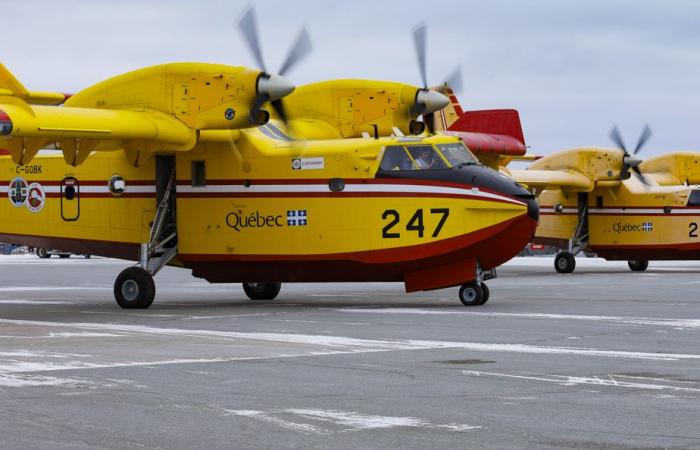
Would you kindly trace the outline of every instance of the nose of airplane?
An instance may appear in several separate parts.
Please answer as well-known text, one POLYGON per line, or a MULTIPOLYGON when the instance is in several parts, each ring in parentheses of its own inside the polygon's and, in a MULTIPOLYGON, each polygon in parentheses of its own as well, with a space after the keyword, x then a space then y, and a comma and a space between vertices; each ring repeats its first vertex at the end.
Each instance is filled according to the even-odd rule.
POLYGON ((266 95, 269 101, 279 100, 294 91, 295 87, 290 81, 283 77, 278 75, 264 73, 259 76, 257 83, 257 89, 258 95, 266 95))

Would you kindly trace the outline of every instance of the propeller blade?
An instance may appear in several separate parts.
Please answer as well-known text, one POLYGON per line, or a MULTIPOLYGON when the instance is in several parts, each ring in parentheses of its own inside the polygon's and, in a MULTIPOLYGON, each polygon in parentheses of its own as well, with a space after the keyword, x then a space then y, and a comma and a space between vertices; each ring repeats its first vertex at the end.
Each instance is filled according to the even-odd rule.
POLYGON ((262 71, 267 72, 262 54, 254 8, 251 5, 242 16, 238 23, 238 27, 246 42, 258 66, 262 71))
POLYGON ((458 93, 462 91, 463 85, 463 80, 461 71, 461 67, 457 67, 453 73, 446 79, 445 83, 454 93, 458 93))
POLYGON ((279 75, 284 75, 311 52, 312 48, 312 43, 308 31, 306 27, 303 26, 294 44, 290 50, 279 72, 279 75))
POLYGON ((413 39, 420 73, 424 88, 427 89, 428 84, 427 80, 426 65, 426 25, 422 22, 413 30, 413 39))
POLYGON ((651 184, 650 183, 642 173, 638 166, 636 166, 632 168, 632 169, 639 180, 646 186, 651 186, 651 184))
POLYGON ((633 153, 634 154, 636 155, 646 143, 651 136, 652 132, 649 126, 647 125, 646 124, 640 136, 637 144, 633 153))
POLYGON ((271 104, 273 108, 282 121, 286 124, 288 122, 285 110, 283 104, 281 100, 273 100, 273 101, 269 103, 271 104))
POLYGON ((625 154, 628 154, 627 150, 621 135, 617 126, 615 126, 612 130, 610 134, 610 137, 616 145, 619 148, 625 152, 625 154))
POLYGON ((422 115, 423 116, 423 120, 429 133, 429 134, 434 135, 435 133, 435 117, 433 112, 422 115))

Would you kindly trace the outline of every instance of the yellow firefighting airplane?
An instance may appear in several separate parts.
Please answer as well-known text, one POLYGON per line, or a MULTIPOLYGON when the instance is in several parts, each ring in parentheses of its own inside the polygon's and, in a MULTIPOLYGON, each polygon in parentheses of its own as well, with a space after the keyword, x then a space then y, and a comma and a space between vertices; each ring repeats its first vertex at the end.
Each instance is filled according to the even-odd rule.
MULTIPOLYGON (((0 241, 139 261, 118 275, 113 291, 118 304, 125 308, 147 308, 155 298, 153 276, 166 264, 192 269, 193 275, 214 282, 241 282, 250 299, 274 299, 282 282, 365 281, 402 281, 408 292, 461 285, 459 299, 466 305, 484 304, 489 292, 483 281, 493 276, 492 269, 516 255, 533 236, 539 212, 533 195, 512 180, 478 163, 457 136, 412 135, 432 127, 433 113, 448 104, 448 99, 434 91, 400 83, 347 80, 318 83, 296 89, 282 76, 311 49, 307 34, 302 32, 277 76, 264 70, 253 13, 250 9, 239 24, 262 70, 213 64, 181 63, 150 67, 114 77, 71 96, 29 91, 0 65, 0 145, 9 155, 0 157, 0 187, 8 197, 0 206, 0 241), (62 151, 56 155, 36 155, 39 149, 52 145, 62 151), (272 106, 273 121, 264 106, 272 106)), ((424 58, 424 31, 415 34, 417 48, 424 58)))
POLYGON ((442 90, 450 96, 451 105, 438 113, 438 122, 448 134, 460 136, 483 162, 509 175, 539 195, 540 219, 533 242, 553 245, 561 250, 555 257, 555 269, 561 273, 572 273, 575 268, 575 255, 582 251, 591 251, 608 260, 627 260, 631 271, 645 271, 650 260, 677 260, 700 259, 700 182, 700 152, 675 152, 642 161, 637 155, 652 134, 646 126, 633 151, 629 153, 616 127, 610 134, 618 149, 583 147, 554 153, 533 162, 524 170, 509 170, 505 167, 512 159, 523 159, 526 149, 517 113, 511 110, 464 112, 448 87, 442 90), (483 133, 489 133, 489 139, 483 140, 483 133))

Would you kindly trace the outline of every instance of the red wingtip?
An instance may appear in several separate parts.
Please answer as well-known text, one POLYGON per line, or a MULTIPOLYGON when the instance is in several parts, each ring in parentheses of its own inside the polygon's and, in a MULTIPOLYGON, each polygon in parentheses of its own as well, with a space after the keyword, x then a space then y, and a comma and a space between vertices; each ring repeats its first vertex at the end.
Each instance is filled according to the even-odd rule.
POLYGON ((66 101, 74 95, 75 94, 69 93, 62 93, 64 96, 64 102, 66 101))

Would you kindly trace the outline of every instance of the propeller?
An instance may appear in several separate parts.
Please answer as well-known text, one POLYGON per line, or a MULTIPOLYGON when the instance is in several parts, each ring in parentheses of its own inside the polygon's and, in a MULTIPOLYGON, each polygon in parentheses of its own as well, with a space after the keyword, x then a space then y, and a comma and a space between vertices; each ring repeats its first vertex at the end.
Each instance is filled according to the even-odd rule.
POLYGON ((642 173, 638 166, 642 163, 642 159, 636 156, 640 151, 652 135, 652 131, 648 125, 645 126, 632 153, 629 153, 623 139, 617 126, 614 127, 610 133, 610 137, 618 148, 624 152, 623 163, 623 167, 620 173, 620 179, 627 179, 631 168, 635 175, 644 185, 649 186, 651 185, 644 175, 642 173))
POLYGON ((271 74, 267 70, 263 56, 258 30, 254 7, 250 6, 244 13, 238 23, 238 27, 259 68, 263 72, 259 75, 256 85, 256 95, 250 108, 250 123, 255 124, 265 124, 269 118, 269 113, 261 109, 264 104, 268 102, 286 125, 288 119, 281 99, 295 90, 295 86, 283 77, 311 52, 312 48, 311 40, 307 28, 303 27, 287 54, 278 74, 271 74))
MULTIPOLYGON (((420 74, 423 87, 417 91, 411 113, 415 115, 422 115, 424 123, 430 134, 434 134, 435 130, 435 122, 434 113, 446 107, 449 103, 449 99, 444 95, 433 90, 428 89, 428 83, 426 63, 427 26, 422 22, 413 29, 413 40, 420 74)), ((461 88, 461 69, 458 67, 448 79, 451 86, 461 88)))

